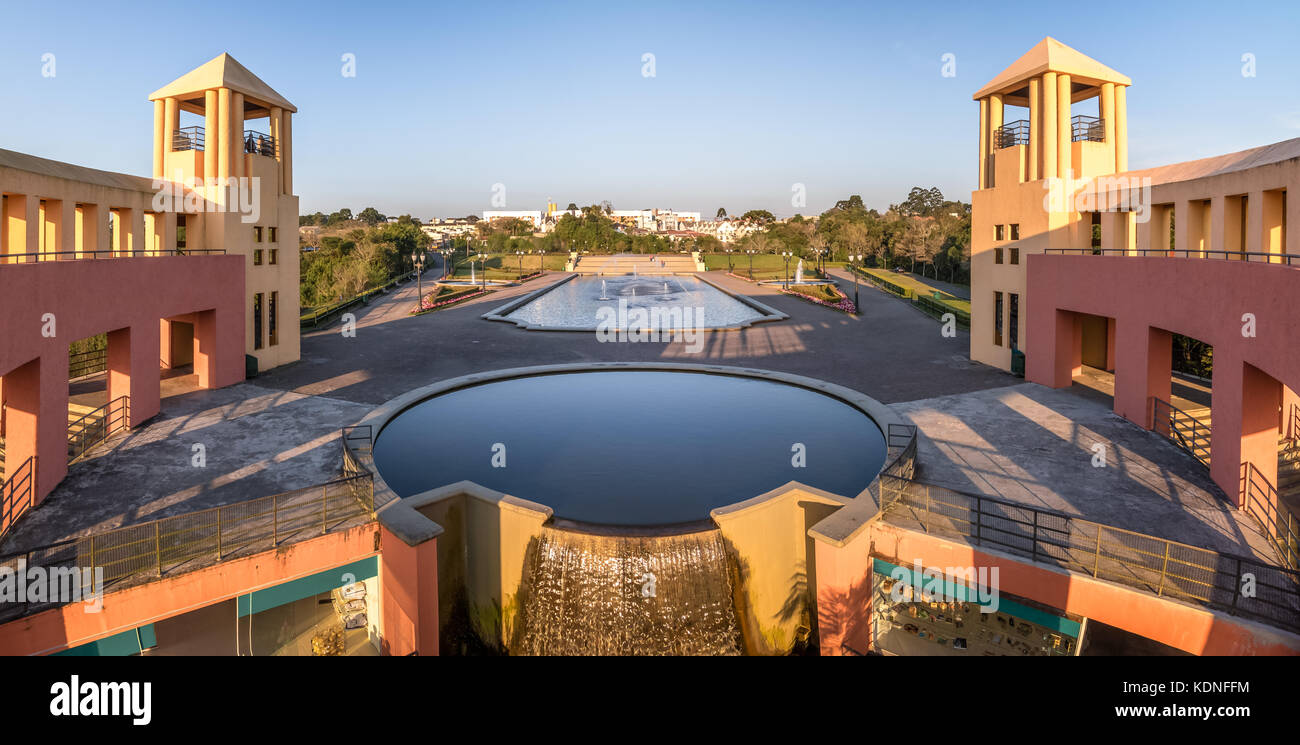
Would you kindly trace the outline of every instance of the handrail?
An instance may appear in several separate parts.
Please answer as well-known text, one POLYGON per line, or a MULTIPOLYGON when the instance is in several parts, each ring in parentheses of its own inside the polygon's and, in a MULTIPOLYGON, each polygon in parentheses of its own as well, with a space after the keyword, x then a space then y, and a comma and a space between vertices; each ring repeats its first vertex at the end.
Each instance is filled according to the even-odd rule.
POLYGON ((107 366, 107 348, 102 348, 78 353, 69 353, 69 380, 105 371, 107 366))
POLYGON ((205 150, 205 128, 201 126, 186 127, 174 129, 172 139, 172 151, 179 151, 192 150, 201 151, 205 150))
POLYGON ((1068 514, 909 479, 882 480, 882 519, 908 528, 913 520, 926 532, 944 532, 972 540, 976 546, 987 546, 1100 579, 1117 583, 1162 596, 1191 602, 1300 632, 1300 571, 1269 564, 1253 557, 1216 551, 1078 518, 1068 514), (1246 573, 1254 576, 1256 593, 1248 598, 1239 591, 1246 573))
POLYGON ((1157 397, 1150 397, 1151 423, 1150 429, 1168 438, 1208 468, 1210 464, 1211 452, 1211 429, 1202 424, 1197 418, 1166 401, 1157 397), (1160 426, 1167 425, 1167 430, 1160 426))
POLYGON ((1276 488, 1258 469, 1252 462, 1241 463, 1241 483, 1240 490, 1243 500, 1242 509, 1255 520, 1285 566, 1300 570, 1300 519, 1281 503, 1276 488))
POLYGON ((1097 117, 1085 115, 1075 115, 1071 120, 1071 141, 1082 141, 1105 142, 1105 122, 1097 117))
POLYGON ((276 138, 271 135, 253 130, 245 130, 243 134, 244 140, 243 149, 245 153, 276 157, 278 151, 276 138))
POLYGON ((69 462, 74 461, 94 446, 105 440, 113 433, 128 426, 130 413, 130 397, 125 394, 96 409, 83 415, 68 425, 68 452, 69 462))
POLYGON ((1095 248, 1045 248, 1043 254, 1072 255, 1116 255, 1132 257, 1146 257, 1191 258, 1245 261, 1253 263, 1265 263, 1292 266, 1300 266, 1300 254, 1292 254, 1250 251, 1232 251, 1220 249, 1175 249, 1159 248, 1107 249, 1095 248), (1257 261, 1254 257, 1260 257, 1257 261))
MULTIPOLYGON (((118 589, 141 578, 176 575, 235 558, 240 558, 343 528, 357 517, 371 523, 375 516, 372 472, 361 467, 359 472, 303 488, 108 530, 97 531, 85 536, 0 555, 0 566, 16 570, 20 562, 28 567, 103 569, 103 587, 118 589)), ((53 606, 59 603, 0 604, 0 623, 53 606)))
POLYGON ((169 251, 161 251, 150 249, 117 249, 60 251, 44 251, 0 254, 0 264, 23 264, 56 261, 71 261, 89 259, 94 260, 102 258, 110 259, 116 258, 155 257, 216 254, 221 256, 227 252, 225 248, 213 249, 179 248, 169 251), (14 259, 25 259, 21 262, 14 259))
POLYGON ((1019 145, 1028 145, 1030 140, 1030 124, 1028 120, 1021 119, 1003 124, 994 130, 994 137, 995 149, 1001 149, 1019 145))
POLYGON ((33 455, 29 457, 8 474, 8 478, 0 483, 0 540, 6 534, 16 521, 32 507, 36 482, 36 472, 37 456, 33 455))

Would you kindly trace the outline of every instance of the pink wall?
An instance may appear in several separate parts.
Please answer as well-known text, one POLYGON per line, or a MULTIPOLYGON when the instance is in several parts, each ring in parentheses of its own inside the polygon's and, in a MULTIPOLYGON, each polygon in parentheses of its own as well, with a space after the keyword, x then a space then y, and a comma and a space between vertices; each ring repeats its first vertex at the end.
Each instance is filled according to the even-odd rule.
POLYGON ((38 502, 56 486, 67 472, 68 349, 70 342, 109 331, 109 396, 131 395, 131 426, 156 415, 159 409, 159 320, 197 310, 195 368, 202 386, 219 387, 243 380, 244 318, 244 257, 233 255, 119 258, 0 265, 0 318, 4 319, 5 333, 0 335, 0 376, 5 376, 6 420, 6 463, 15 467, 32 455, 38 455, 38 502), (50 336, 47 314, 52 314, 54 335, 50 336))
POLYGON ((1028 287, 1026 302, 1028 348, 1041 351, 1027 356, 1026 379, 1054 387, 1069 386, 1069 368, 1077 362, 1070 350, 1077 347, 1070 323, 1073 313, 1088 313, 1115 318, 1115 412, 1143 426, 1149 426, 1148 397, 1156 395, 1169 400, 1169 332, 1181 333, 1214 346, 1214 379, 1211 477, 1229 496, 1237 497, 1241 462, 1249 460, 1276 484, 1277 433, 1260 427, 1278 418, 1270 413, 1281 400, 1280 383, 1300 391, 1300 345, 1295 343, 1295 314, 1300 305, 1300 268, 1254 262, 1162 257, 1034 255, 1027 257, 1028 287), (1243 315, 1254 314, 1254 337, 1243 336, 1243 315))
POLYGON ((437 540, 431 539, 416 546, 411 546, 381 526, 381 579, 383 652, 388 655, 403 656, 414 654, 421 656, 437 656, 439 651, 438 581, 437 540))
POLYGON ((1095 620, 1197 655, 1300 655, 1300 636, 1255 623, 1082 575, 986 552, 967 544, 909 530, 876 520, 851 543, 841 548, 817 541, 817 597, 823 655, 841 654, 840 646, 848 631, 854 649, 865 650, 871 606, 870 581, 874 554, 899 565, 910 566, 917 559, 926 567, 998 567, 998 591, 1036 601, 1069 613, 1095 620), (850 620, 848 624, 826 622, 826 618, 850 620))
POLYGON ((307 576, 374 555, 375 524, 368 524, 306 540, 244 558, 231 560, 173 577, 105 594, 101 612, 88 614, 83 603, 75 603, 35 614, 0 626, 0 656, 46 654, 75 646, 256 591, 307 576))

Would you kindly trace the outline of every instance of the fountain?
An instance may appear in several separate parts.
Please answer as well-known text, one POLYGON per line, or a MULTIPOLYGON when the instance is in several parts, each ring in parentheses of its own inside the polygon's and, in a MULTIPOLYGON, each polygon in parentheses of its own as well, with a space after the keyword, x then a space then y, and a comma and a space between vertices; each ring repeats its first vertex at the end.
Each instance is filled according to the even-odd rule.
POLYGON ((797 265, 795 275, 794 284, 803 284, 803 261, 804 260, 800 259, 797 265))
POLYGON ((471 276, 470 280, 471 284, 475 282, 475 273, 474 266, 471 262, 471 276))
POLYGON ((732 569, 720 531, 716 529, 682 535, 652 536, 619 536, 595 535, 545 527, 528 551, 523 582, 522 640, 515 653, 529 655, 738 655, 742 648, 733 594, 732 569))
POLYGON ((606 280, 602 279, 601 282, 601 294, 598 300, 603 301, 607 301, 611 299, 607 295, 606 280))

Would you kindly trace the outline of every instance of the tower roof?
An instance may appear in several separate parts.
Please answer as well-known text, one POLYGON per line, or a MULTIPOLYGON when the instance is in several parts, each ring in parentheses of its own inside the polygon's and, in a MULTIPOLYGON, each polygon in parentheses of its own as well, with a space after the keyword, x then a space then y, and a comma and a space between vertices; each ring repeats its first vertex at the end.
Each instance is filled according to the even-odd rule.
POLYGON ((222 54, 150 94, 149 101, 175 97, 180 100, 181 109, 202 114, 204 105, 204 92, 212 89, 227 88, 245 95, 246 114, 254 117, 268 115, 271 107, 277 107, 297 113, 296 107, 226 52, 222 54))
POLYGON ((1047 72, 1065 73, 1070 75, 1076 91, 1097 86, 1107 82, 1126 86, 1131 85, 1131 79, 1051 37, 1046 37, 972 96, 975 101, 992 94, 999 93, 1016 97, 1028 96, 1021 91, 1027 86, 1028 80, 1047 72))

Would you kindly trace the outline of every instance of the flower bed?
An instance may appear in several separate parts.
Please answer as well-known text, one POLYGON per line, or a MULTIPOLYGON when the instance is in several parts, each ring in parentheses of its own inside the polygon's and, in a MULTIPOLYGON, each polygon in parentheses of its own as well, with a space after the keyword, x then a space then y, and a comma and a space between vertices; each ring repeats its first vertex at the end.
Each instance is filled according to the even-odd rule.
POLYGON ((833 301, 817 297, 798 290, 782 288, 781 292, 788 295, 792 295, 804 300, 849 314, 856 314, 857 309, 853 301, 848 298, 843 292, 833 285, 813 285, 813 287, 825 288, 834 292, 839 300, 833 301))
POLYGON ((419 311, 411 311, 409 315, 416 315, 427 312, 485 294, 492 291, 476 288, 451 293, 439 299, 435 293, 422 298, 419 311))

